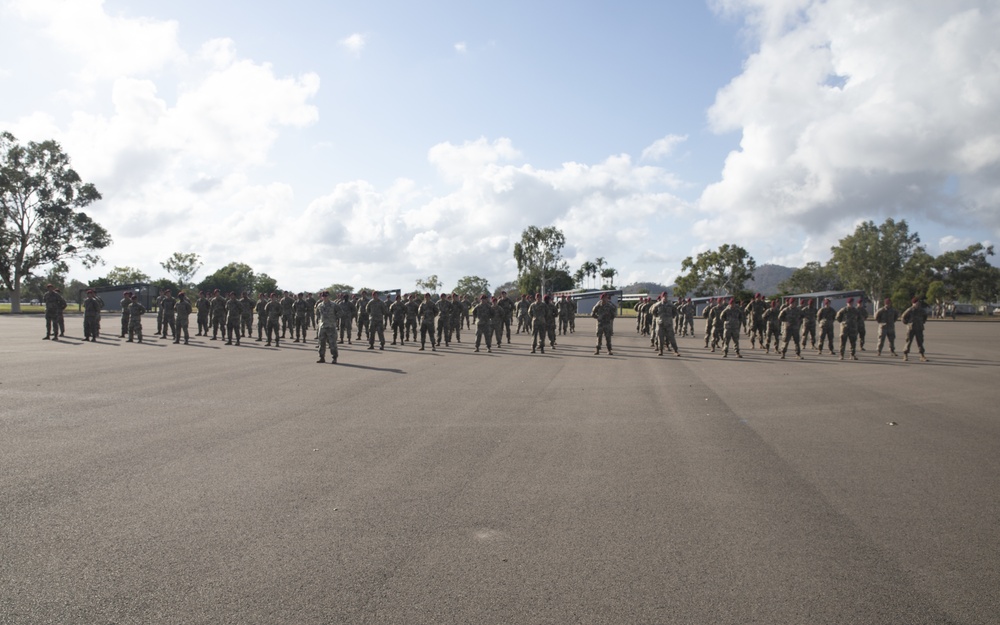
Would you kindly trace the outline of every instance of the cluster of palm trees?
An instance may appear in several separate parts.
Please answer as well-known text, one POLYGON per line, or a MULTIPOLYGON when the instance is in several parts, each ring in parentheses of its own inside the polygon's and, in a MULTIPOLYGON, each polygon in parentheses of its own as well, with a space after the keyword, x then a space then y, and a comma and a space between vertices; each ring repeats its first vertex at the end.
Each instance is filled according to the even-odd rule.
POLYGON ((592 261, 585 261, 573 275, 574 281, 578 287, 583 288, 585 280, 588 288, 594 288, 598 277, 607 281, 602 283, 601 288, 614 288, 614 280, 616 275, 618 275, 618 271, 612 267, 608 266, 604 257, 599 257, 592 261))

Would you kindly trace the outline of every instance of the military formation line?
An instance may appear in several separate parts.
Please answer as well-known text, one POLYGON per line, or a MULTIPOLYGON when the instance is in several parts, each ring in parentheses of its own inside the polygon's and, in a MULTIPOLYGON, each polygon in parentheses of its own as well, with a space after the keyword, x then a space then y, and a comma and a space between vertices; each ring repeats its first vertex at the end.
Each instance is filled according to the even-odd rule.
MULTIPOLYGON (((306 343, 308 330, 316 331, 320 363, 325 363, 327 350, 336 364, 339 344, 367 339, 369 349, 385 349, 387 331, 391 331, 392 345, 419 342, 422 350, 461 341, 461 329, 476 326, 475 352, 485 345, 488 352, 510 340, 512 328, 532 335, 532 354, 555 348, 557 333, 574 333, 578 304, 568 296, 526 295, 515 301, 502 292, 499 297, 481 296, 477 301, 457 294, 444 294, 435 301, 429 293, 398 296, 393 300, 382 300, 377 292, 332 296, 324 291, 317 302, 310 293, 260 294, 255 302, 245 294, 201 293, 193 304, 183 291, 174 297, 168 288, 156 299, 156 335, 166 339, 169 332, 175 344, 189 342, 189 318, 195 314, 198 335, 236 345, 253 335, 256 316, 256 341, 279 347, 282 339, 306 343)), ((827 299, 818 310, 813 300, 766 299, 758 293, 748 304, 721 298, 711 300, 700 316, 705 320, 704 348, 728 357, 731 349, 741 359, 740 334, 748 336, 752 347, 770 353, 773 340, 775 353, 784 360, 791 342, 798 359, 807 345, 822 354, 826 345, 834 356, 834 323, 840 323, 840 359, 845 359, 850 344, 850 358, 857 361, 856 348, 864 350, 867 310, 861 301, 848 300, 845 307, 835 311, 827 299)), ((664 292, 658 299, 642 298, 636 305, 636 333, 650 337, 650 345, 660 356, 667 350, 680 357, 676 335, 695 337, 695 306, 690 298, 673 301, 664 292)), ((895 356, 895 325, 899 320, 907 326, 904 361, 915 341, 922 361, 927 361, 922 340, 927 310, 917 298, 900 316, 889 299, 874 315, 879 328, 877 353, 880 357, 887 342, 891 356, 895 356)), ((148 312, 135 294, 126 292, 121 302, 121 339, 143 342, 143 318, 148 312)), ((618 311, 604 293, 589 315, 597 321, 596 355, 604 348, 612 356, 613 325, 618 311)), ((62 314, 67 301, 50 285, 43 299, 46 307, 46 340, 56 340, 66 332, 62 314)), ((104 302, 90 289, 83 303, 85 341, 97 341, 104 302)))

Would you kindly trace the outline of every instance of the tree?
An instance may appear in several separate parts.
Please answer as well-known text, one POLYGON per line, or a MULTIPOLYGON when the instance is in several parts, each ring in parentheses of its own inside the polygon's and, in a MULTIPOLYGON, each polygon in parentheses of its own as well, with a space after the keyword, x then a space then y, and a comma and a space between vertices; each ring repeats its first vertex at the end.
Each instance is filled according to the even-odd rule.
POLYGON ((837 271, 835 266, 829 264, 825 266, 819 262, 808 262, 804 267, 796 269, 789 278, 779 284, 779 290, 784 293, 810 293, 843 290, 844 284, 837 271))
POLYGON ((269 294, 275 292, 279 292, 278 284, 276 280, 265 273, 261 273, 255 276, 251 292, 257 294, 262 293, 269 294))
POLYGON ((104 283, 99 286, 115 286, 150 282, 150 277, 139 269, 128 266, 121 267, 117 266, 111 269, 103 279, 104 283))
POLYGON ((990 283, 996 280, 994 276, 997 269, 989 263, 988 257, 994 255, 994 248, 977 243, 962 250, 946 252, 935 258, 932 264, 935 274, 943 282, 945 289, 944 297, 970 302, 981 301, 992 301, 990 283))
POLYGON ((509 281, 502 284, 495 289, 494 290, 493 295, 499 297, 502 292, 507 292, 508 296, 515 299, 519 299, 521 297, 521 293, 519 289, 516 281, 509 281))
POLYGON ((436 293, 438 289, 442 286, 442 284, 438 276, 435 274, 422 279, 416 280, 416 286, 418 290, 425 292, 436 293))
POLYGON ((70 168, 70 160, 56 141, 30 142, 25 146, 20 145, 12 134, 3 131, 0 135, 0 249, 0 278, 11 294, 12 312, 20 312, 20 291, 22 281, 42 266, 77 258, 88 268, 102 262, 93 252, 107 247, 112 241, 108 232, 80 210, 102 198, 93 184, 83 183, 77 172, 70 168))
POLYGON ((735 295, 744 289, 745 283, 753 278, 753 273, 756 268, 756 262, 745 249, 737 245, 724 244, 714 251, 701 252, 696 258, 688 257, 682 261, 682 270, 687 271, 677 280, 678 294, 685 295, 692 292, 699 296, 711 294, 716 296, 728 294, 735 295))
POLYGON ((354 287, 350 285, 338 283, 334 283, 325 289, 331 294, 331 297, 333 297, 340 294, 340 293, 353 294, 354 290, 354 287))
POLYGON ((183 288, 190 284, 193 277, 203 265, 198 254, 194 253, 185 253, 175 252, 170 258, 160 264, 168 273, 176 277, 176 281, 177 285, 183 288))
POLYGON ((565 235, 555 227, 539 228, 535 226, 530 226, 522 232, 521 241, 515 244, 513 254, 518 266, 518 283, 520 292, 545 291, 557 270, 565 274, 569 281, 569 289, 573 284, 573 278, 569 276, 567 263, 562 260, 562 250, 565 245, 565 235))
POLYGON ((919 248, 920 239, 917 233, 910 234, 907 222, 903 220, 897 222, 890 218, 878 227, 873 221, 865 221, 857 227, 854 233, 840 240, 837 246, 831 248, 833 255, 831 260, 848 287, 862 290, 871 298, 879 302, 885 293, 893 292, 897 282, 903 275, 904 266, 919 248))
POLYGON ((232 262, 216 271, 200 283, 197 288, 209 292, 219 288, 220 293, 226 294, 231 291, 239 295, 243 291, 256 293, 257 277, 250 266, 244 263, 232 262))
POLYGON ((614 289, 614 277, 619 273, 616 269, 609 267, 601 270, 601 277, 609 281, 609 283, 602 285, 602 289, 614 289))
POLYGON ((490 293, 489 284, 486 279, 478 276, 465 276, 459 280, 453 292, 461 295, 465 295, 471 298, 477 298, 481 295, 490 293))

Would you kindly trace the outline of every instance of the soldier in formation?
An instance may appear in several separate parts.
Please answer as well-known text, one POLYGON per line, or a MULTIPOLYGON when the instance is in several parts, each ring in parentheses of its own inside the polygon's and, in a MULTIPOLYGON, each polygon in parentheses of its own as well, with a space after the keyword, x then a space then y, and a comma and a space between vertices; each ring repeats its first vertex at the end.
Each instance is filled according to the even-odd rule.
POLYGON ((225 339, 226 329, 226 298, 221 294, 219 289, 213 290, 213 296, 210 300, 210 316, 211 320, 212 336, 210 340, 217 340, 220 330, 225 339))
POLYGON ((927 318, 926 310, 918 298, 913 298, 911 307, 904 311, 901 317, 901 321, 908 326, 906 338, 906 343, 903 354, 903 360, 908 362, 908 357, 913 341, 916 341, 921 361, 925 362, 928 360, 925 355, 923 340, 923 334, 924 328, 927 318))
POLYGON ((369 300, 365 291, 361 291, 360 294, 356 294, 354 303, 357 326, 357 335, 356 340, 361 340, 362 331, 365 333, 366 339, 370 338, 370 324, 368 309, 369 300))
POLYGON ((423 301, 418 308, 418 317, 420 324, 420 351, 424 351, 427 339, 429 335, 432 351, 436 351, 434 329, 435 331, 435 318, 438 314, 438 309, 435 303, 431 300, 430 293, 425 293, 423 301))
POLYGON ((271 346, 272 342, 272 334, 275 348, 280 346, 279 340, 280 336, 283 308, 277 293, 271 293, 270 300, 265 307, 266 325, 266 342, 265 346, 271 346))
POLYGON ((735 298, 731 298, 728 304, 719 314, 719 319, 724 329, 724 342, 723 357, 728 357, 730 345, 732 343, 738 358, 742 358, 739 346, 739 337, 741 328, 744 322, 745 316, 743 310, 737 303, 735 298))
POLYGON ((597 320, 597 342, 595 351, 595 355, 599 354, 601 349, 603 339, 606 344, 608 355, 613 355, 611 338, 613 333, 613 323, 617 313, 615 307, 609 300, 607 293, 602 293, 599 300, 595 305, 591 313, 592 317, 597 320))
POLYGON ((206 295, 204 291, 199 291, 199 296, 196 302, 197 311, 197 315, 196 319, 198 328, 196 336, 208 336, 211 304, 209 299, 206 295))
POLYGON ((485 337, 486 344, 488 352, 492 352, 491 345, 491 337, 494 331, 492 326, 494 318, 494 309, 487 295, 481 295, 479 303, 472 309, 472 316, 476 323, 477 328, 476 332, 475 351, 479 353, 482 340, 485 337))
POLYGON ((184 291, 179 291, 175 308, 175 312, 176 316, 175 323, 174 344, 179 343, 182 333, 184 338, 184 344, 189 344, 189 318, 193 309, 191 304, 188 300, 184 291))
POLYGON ((898 318, 897 310, 893 307, 891 298, 886 298, 883 306, 876 311, 875 316, 875 320, 878 325, 878 340, 877 355, 881 356, 885 342, 888 341, 890 352, 893 357, 897 356, 894 345, 895 341, 895 324, 898 318))
POLYGON ((793 298, 789 298, 786 304, 779 313, 778 319, 783 323, 782 331, 784 335, 780 358, 785 360, 789 342, 793 341, 795 345, 795 354, 798 359, 802 360, 801 349, 801 339, 800 335, 802 318, 801 311, 793 298))
POLYGON ((96 342, 99 335, 100 312, 103 307, 103 301, 100 300, 93 289, 86 290, 86 297, 83 302, 84 322, 84 341, 96 342))
POLYGON ((242 317, 242 305, 236 297, 235 292, 230 291, 227 296, 225 304, 226 319, 225 334, 224 338, 227 339, 226 345, 232 345, 235 337, 235 345, 240 345, 240 337, 242 317))
POLYGON ((298 293, 292 304, 292 308, 294 335, 293 342, 297 343, 301 342, 305 344, 307 331, 309 324, 311 309, 304 297, 304 293, 298 293))
POLYGON ((398 294, 396 299, 389 307, 389 313, 391 321, 390 325, 392 330, 392 345, 397 345, 397 336, 400 345, 405 345, 406 321, 406 304, 398 294))
POLYGON ((654 347, 661 357, 665 348, 673 351, 676 356, 680 356, 676 340, 674 320, 680 317, 676 306, 669 301, 666 292, 662 292, 659 301, 650 308, 649 313, 653 319, 654 329, 654 347))
POLYGON ((339 335, 338 344, 343 344, 345 337, 349 345, 353 343, 351 342, 352 330, 352 324, 357 315, 356 302, 349 298, 346 292, 341 293, 340 305, 341 315, 339 321, 339 335))
POLYGON ((836 320, 841 324, 840 347, 840 360, 844 360, 846 344, 850 341, 852 360, 857 360, 856 352, 858 316, 857 310, 853 305, 853 298, 849 298, 845 306, 838 311, 836 315, 836 320))
POLYGON ((169 330, 172 338, 176 338, 175 313, 176 299, 172 296, 171 289, 165 288, 160 298, 158 313, 158 333, 162 339, 167 338, 167 331, 169 330))
POLYGON ((374 349, 374 343, 377 334, 380 344, 379 350, 384 350, 385 343, 384 326, 385 320, 388 315, 388 309, 384 302, 379 298, 378 292, 373 292, 372 297, 367 303, 366 308, 369 327, 369 345, 368 349, 374 349))
POLYGON ((142 316, 146 311, 145 307, 139 302, 136 294, 132 294, 128 309, 129 315, 128 337, 127 342, 133 342, 134 339, 141 343, 143 342, 142 325, 142 316))
POLYGON ((46 335, 42 340, 57 340, 61 334, 64 335, 64 330, 61 330, 59 320, 63 310, 66 308, 67 304, 64 298, 52 284, 48 284, 42 298, 45 309, 46 335))
POLYGON ((129 306, 131 303, 131 291, 124 291, 122 300, 120 301, 121 319, 121 333, 119 337, 124 339, 128 332, 129 314, 129 306))
POLYGON ((330 299, 328 291, 323 291, 320 295, 320 302, 315 305, 314 313, 318 323, 317 332, 319 355, 318 363, 326 363, 325 357, 328 346, 332 363, 336 365, 338 358, 338 346, 339 318, 345 313, 338 304, 330 299))
POLYGON ((824 344, 828 345, 829 351, 831 355, 835 355, 833 340, 834 331, 833 330, 837 312, 832 309, 830 299, 824 299, 823 306, 818 310, 817 315, 818 323, 820 331, 818 354, 822 356, 823 352, 824 344))

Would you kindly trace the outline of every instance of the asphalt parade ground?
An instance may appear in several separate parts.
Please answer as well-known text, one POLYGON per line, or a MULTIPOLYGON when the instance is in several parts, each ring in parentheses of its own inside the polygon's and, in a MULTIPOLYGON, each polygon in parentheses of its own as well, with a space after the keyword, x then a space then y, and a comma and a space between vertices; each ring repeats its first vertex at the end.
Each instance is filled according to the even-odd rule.
MULTIPOLYGON (((96 343, 82 342, 82 319, 69 316, 65 340, 43 342, 44 318, 6 315, 0 326, 0 624, 258 623, 263 624, 392 623, 997 624, 1000 616, 1000 323, 929 322, 926 332, 929 363, 875 355, 875 324, 856 363, 806 351, 803 361, 766 355, 743 338, 743 360, 705 351, 700 320, 697 338, 678 338, 682 357, 654 355, 629 319, 617 320, 614 355, 593 356, 594 322, 585 318, 547 354, 530 354, 530 339, 519 334, 495 353, 473 353, 474 332, 464 330, 461 343, 421 353, 411 344, 370 351, 357 342, 341 348, 339 364, 316 364, 314 332, 306 345, 285 340, 277 350, 246 339, 239 348, 193 336, 189 346, 151 338, 154 320, 146 320, 147 342, 133 345, 117 337, 117 316, 104 316, 104 336, 96 343)), ((898 353, 906 327, 898 325, 898 353)))

